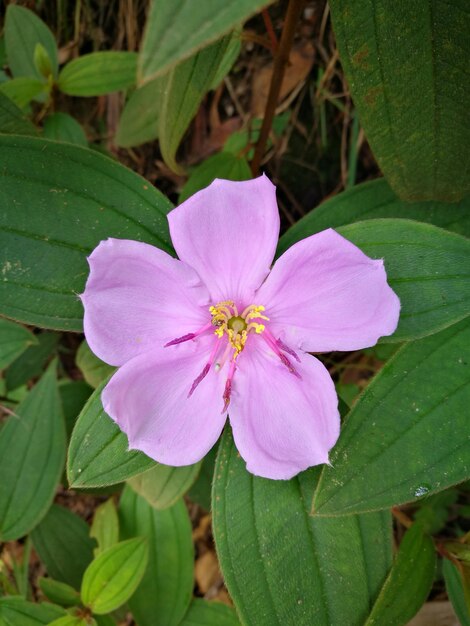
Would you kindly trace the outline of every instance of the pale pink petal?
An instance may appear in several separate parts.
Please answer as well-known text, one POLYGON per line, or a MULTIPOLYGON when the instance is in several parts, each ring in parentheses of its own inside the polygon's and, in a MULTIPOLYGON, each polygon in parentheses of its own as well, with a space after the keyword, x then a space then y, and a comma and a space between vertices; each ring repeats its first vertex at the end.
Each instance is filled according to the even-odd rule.
POLYGON ((239 358, 239 366, 234 377, 232 397, 229 412, 236 447, 247 464, 247 470, 256 475, 273 479, 288 479, 311 466, 328 462, 328 452, 337 440, 340 422, 334 385, 325 367, 313 356, 302 354, 295 366, 302 379, 290 373, 275 354, 266 348, 262 338, 256 337, 247 342, 246 348, 239 358))
POLYGON ((256 302, 266 307, 266 314, 270 317, 269 330, 292 348, 300 348, 305 351, 320 352, 339 350, 350 351, 375 345, 380 337, 392 334, 397 326, 400 307, 399 299, 387 283, 387 277, 382 260, 372 260, 357 247, 330 228, 303 240, 288 249, 275 264, 269 276, 256 295, 256 302))
POLYGON ((137 355, 162 345, 172 339, 197 330, 210 321, 208 310, 209 294, 193 269, 162 251, 147 244, 129 240, 109 239, 100 243, 89 257, 90 273, 84 292, 81 297, 85 309, 84 326, 86 338, 92 350, 99 358, 112 365, 121 365, 137 355))
POLYGON ((130 448, 140 450, 157 461, 167 465, 178 466, 195 463, 205 455, 218 439, 226 418, 221 412, 224 380, 212 369, 200 383, 192 395, 188 398, 192 383, 203 369, 215 339, 213 335, 200 338, 196 341, 167 348, 159 348, 137 356, 120 368, 103 390, 102 399, 104 409, 128 436, 130 448))
POLYGON ((179 258, 195 269, 209 289, 214 303, 230 299, 243 306, 251 305, 254 291, 258 288, 268 273, 273 259, 279 232, 279 217, 274 187, 267 177, 263 176, 253 180, 238 182, 216 179, 211 185, 195 194, 168 215, 172 241, 179 258))

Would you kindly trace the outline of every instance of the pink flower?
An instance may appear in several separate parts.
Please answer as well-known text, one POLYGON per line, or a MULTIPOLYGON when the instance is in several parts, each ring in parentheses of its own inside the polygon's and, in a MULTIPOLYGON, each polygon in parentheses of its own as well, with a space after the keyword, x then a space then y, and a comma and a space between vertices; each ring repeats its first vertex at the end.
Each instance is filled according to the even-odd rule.
POLYGON ((324 365, 307 352, 360 349, 374 345, 380 336, 394 333, 399 318, 399 299, 388 285, 382 260, 372 260, 331 228, 296 243, 271 267, 280 230, 274 185, 264 176, 247 182, 215 181, 168 214, 171 236, 179 260, 148 244, 112 238, 100 243, 89 258, 90 273, 83 296, 85 336, 93 352, 104 361, 119 368, 101 394, 105 410, 128 436, 130 448, 140 450, 161 463, 177 466, 191 464, 201 459, 218 440, 228 412, 236 445, 252 474, 274 479, 288 479, 312 465, 328 462, 328 452, 338 439, 340 422, 334 385, 324 365))

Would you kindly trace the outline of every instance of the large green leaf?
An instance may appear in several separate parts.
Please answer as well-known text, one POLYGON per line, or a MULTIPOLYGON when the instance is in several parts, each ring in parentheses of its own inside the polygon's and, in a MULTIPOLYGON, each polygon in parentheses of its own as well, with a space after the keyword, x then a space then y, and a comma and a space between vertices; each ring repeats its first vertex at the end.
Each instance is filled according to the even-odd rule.
POLYGON ((121 534, 123 538, 138 536, 147 537, 149 544, 149 563, 144 578, 129 602, 132 613, 139 626, 154 626, 160 624, 167 626, 179 626, 189 606, 192 594, 194 559, 191 526, 187 510, 182 500, 176 503, 173 507, 159 511, 150 506, 145 499, 135 493, 128 485, 122 495, 120 505, 121 534))
POLYGON ((83 573, 93 558, 93 550, 96 542, 89 535, 89 526, 79 517, 66 508, 53 504, 47 514, 41 522, 33 531, 31 535, 34 547, 50 576, 55 579, 70 585, 76 589, 80 588, 83 573))
POLYGON ((37 134, 37 130, 30 120, 26 117, 18 106, 6 95, 0 91, 0 133, 24 135, 29 135, 33 136, 37 134))
POLYGON ((181 626, 241 626, 234 610, 224 604, 217 602, 211 602, 198 598, 194 598, 189 608, 180 625, 181 626))
POLYGON ((145 498, 154 508, 163 509, 170 507, 188 491, 195 481, 199 473, 201 466, 201 462, 195 464, 181 467, 175 467, 159 464, 147 471, 132 478, 128 481, 133 490, 145 498))
POLYGON ((50 59, 53 75, 57 76, 58 60, 58 51, 54 36, 46 24, 30 10, 17 5, 9 4, 6 12, 5 27, 5 40, 8 63, 14 77, 34 77, 44 79, 34 62, 36 44, 41 44, 50 59))
POLYGON ((334 228, 355 222, 379 218, 402 218, 425 222, 470 237, 470 195, 459 203, 449 204, 437 201, 417 202, 410 203, 400 200, 390 187, 385 179, 381 178, 358 185, 337 195, 326 201, 306 215, 290 228, 280 239, 277 252, 278 256, 299 240, 328 228, 334 228))
POLYGON ((99 554, 88 567, 84 574, 81 589, 81 601, 96 614, 106 614, 116 609, 126 602, 135 591, 143 577, 148 561, 148 546, 145 537, 137 537, 116 544, 99 554))
POLYGON ((337 42, 344 71, 366 135, 382 170, 396 193, 406 200, 435 199, 450 202, 458 200, 470 189, 468 171, 468 147, 470 140, 468 117, 468 101, 470 97, 470 84, 466 76, 466 64, 470 51, 468 4, 466 0, 456 0, 451 4, 441 0, 423 0, 417 3, 406 0, 331 0, 330 5, 337 42))
POLYGON ((82 306, 77 297, 83 290, 88 273, 86 257, 100 241, 109 237, 125 238, 144 241, 170 251, 166 214, 171 207, 169 201, 146 181, 121 165, 96 152, 75 146, 40 139, 0 136, 0 261, 3 279, 0 286, 0 313, 24 322, 46 327, 78 331, 82 331, 82 306))
POLYGON ((433 336, 405 345, 387 363, 365 390, 346 419, 338 442, 331 455, 331 466, 325 466, 313 502, 313 512, 318 515, 341 515, 386 508, 416 499, 470 478, 470 441, 468 437, 468 407, 470 403, 470 322, 466 320, 433 336))
POLYGON ((22 326, 8 320, 0 318, 0 371, 14 361, 18 357, 31 345, 37 344, 37 339, 31 332, 22 326))
POLYGON ((87 54, 71 61, 61 71, 58 81, 58 88, 64 93, 69 95, 89 97, 102 95, 126 89, 134 85, 136 81, 137 54, 133 52, 117 51, 105 51, 87 54))
POLYGON ((71 487, 101 487, 121 482, 147 470, 154 466, 155 462, 141 452, 128 450, 128 442, 126 436, 104 411, 101 401, 101 393, 108 380, 105 380, 92 394, 77 420, 71 439, 68 453, 67 470, 68 480, 71 487))
POLYGON ((56 363, 53 363, 33 389, 10 417, 0 431, 0 541, 6 541, 20 538, 32 529, 46 513, 51 503, 62 472, 65 456, 65 428, 56 379, 56 363))
POLYGON ((470 240, 461 236, 430 225, 409 220, 389 219, 379 219, 361 222, 337 228, 339 233, 354 243, 370 257, 385 260, 388 282, 400 298, 401 306, 399 325, 392 337, 383 339, 383 341, 400 341, 413 339, 429 335, 458 321, 470 314, 470 240))
POLYGON ((0 622, 1 626, 36 626, 49 625, 52 621, 66 614, 63 608, 47 603, 42 603, 38 604, 27 601, 21 597, 17 596, 6 596, 0 598, 0 622))
POLYGON ((394 564, 367 620, 364 626, 404 626, 419 610, 429 594, 434 578, 436 567, 436 556, 433 541, 429 536, 425 534, 419 524, 414 524, 406 533, 400 545, 394 564))
POLYGON ((164 73, 176 64, 233 29, 274 0, 199 0, 196 11, 193 0, 180 0, 176 6, 171 2, 156 1, 152 3, 139 56, 139 79, 146 82, 164 73))
POLYGON ((219 447, 213 489, 213 528, 219 558, 226 584, 243 623, 247 626, 272 626, 301 625, 330 626, 334 624, 363 625, 391 565, 391 519, 388 513, 377 513, 334 519, 320 519, 309 516, 309 499, 318 478, 318 470, 314 468, 289 481, 274 481, 255 477, 245 470, 245 464, 237 452, 230 431, 226 429, 219 447))

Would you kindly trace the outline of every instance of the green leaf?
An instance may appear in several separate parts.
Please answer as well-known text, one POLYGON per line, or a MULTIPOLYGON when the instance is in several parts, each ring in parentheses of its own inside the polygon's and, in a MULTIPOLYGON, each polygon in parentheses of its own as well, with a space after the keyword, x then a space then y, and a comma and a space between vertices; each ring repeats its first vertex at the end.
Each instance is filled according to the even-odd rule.
POLYGON ((117 146, 128 148, 140 145, 158 138, 159 126, 159 108, 158 101, 162 87, 161 81, 157 79, 137 89, 131 94, 122 112, 115 137, 115 142, 117 146))
POLYGON ((94 552, 95 557, 109 548, 118 543, 119 539, 119 522, 116 508, 112 499, 110 498, 95 509, 92 526, 91 525, 90 536, 96 539, 98 545, 94 552))
POLYGON ((65 607, 75 606, 80 604, 80 595, 74 588, 67 584, 50 578, 41 577, 39 580, 39 587, 46 597, 52 602, 65 607))
POLYGON ((21 109, 23 109, 34 99, 41 95, 46 93, 47 87, 43 82, 35 78, 27 77, 18 77, 0 84, 0 92, 21 109))
POLYGON ((137 53, 121 51, 106 51, 102 52, 95 52, 78 57, 67 64, 60 73, 58 81, 58 87, 63 93, 74 96, 90 97, 97 96, 124 90, 134 85, 136 81, 137 53))
POLYGON ((401 201, 394 193, 384 178, 360 184, 329 199, 303 217, 295 224, 280 238, 277 253, 278 257, 297 241, 328 228, 334 228, 355 222, 379 218, 402 218, 431 223, 436 226, 470 237, 470 195, 459 203, 449 204, 435 201, 410 203, 401 201))
POLYGON ((85 572, 81 589, 81 597, 84 604, 97 614, 106 614, 116 609, 127 601, 132 595, 142 579, 148 562, 148 547, 146 539, 142 537, 138 537, 121 542, 109 548, 94 559, 85 572))
POLYGON ((433 582, 436 568, 436 558, 433 541, 422 529, 418 524, 414 524, 406 533, 401 543, 395 561, 370 614, 364 626, 401 626, 407 624, 411 618, 415 615, 427 598, 433 582))
POLYGON ((95 388, 99 386, 101 382, 108 378, 115 370, 115 368, 103 362, 93 353, 85 339, 80 345, 76 354, 76 364, 82 373, 87 383, 95 388))
POLYGON ((52 61, 47 51, 43 45, 39 41, 34 48, 34 52, 33 59, 35 67, 37 71, 43 78, 48 79, 53 75, 54 70, 52 61))
POLYGON ((385 260, 388 282, 400 298, 401 306, 399 325, 392 337, 381 339, 386 342, 398 342, 422 337, 436 332, 466 317, 470 312, 470 273, 469 269, 470 255, 470 240, 461 236, 427 224, 423 224, 409 220, 389 219, 379 219, 356 223, 338 228, 338 232, 363 250, 369 257, 385 260))
POLYGON ((176 9, 172 3, 164 2, 153 2, 148 16, 143 40, 139 56, 139 70, 140 80, 146 82, 164 73, 173 66, 227 33, 272 2, 272 0, 199 0, 196 12, 192 0, 180 0, 176 9))
POLYGON ((341 515, 388 508, 443 490, 470 477, 470 442, 468 438, 467 410, 470 403, 470 321, 466 320, 435 335, 403 346, 386 364, 364 391, 347 418, 338 441, 331 455, 331 466, 325 467, 313 501, 313 512, 318 515, 341 515))
POLYGON ((178 467, 171 467, 166 465, 158 464, 149 470, 130 479, 128 482, 134 491, 145 498, 150 505, 157 509, 165 509, 171 506, 186 493, 195 481, 199 473, 201 466, 200 462, 193 465, 178 467))
POLYGON ((29 135, 37 135, 37 130, 30 120, 26 117, 18 106, 0 90, 0 133, 8 134, 29 135))
POLYGON ((229 152, 220 152, 210 157, 194 168, 188 180, 183 187, 179 199, 180 203, 198 191, 209 185, 216 178, 220 178, 237 181, 247 180, 252 177, 251 171, 246 158, 240 158, 229 152))
POLYGON ((167 165, 175 171, 182 173, 184 171, 176 164, 175 157, 178 146, 191 121, 198 109, 203 97, 213 86, 214 81, 220 77, 227 66, 227 56, 233 53, 233 36, 227 36, 180 63, 164 75, 140 87, 132 94, 125 107, 120 120, 115 140, 118 146, 131 147, 159 138, 161 151, 167 165))
POLYGON ((129 602, 130 607, 135 620, 140 626, 154 626, 159 623, 168 626, 179 626, 189 606, 192 597, 194 560, 191 524, 186 507, 181 499, 173 507, 163 510, 156 510, 147 503, 145 499, 135 493, 130 487, 126 486, 121 497, 120 508, 120 524, 122 537, 126 538, 138 535, 147 537, 149 542, 149 565, 141 583, 129 602))
POLYGON ((58 141, 66 142, 85 147, 89 145, 84 131, 80 124, 71 116, 65 113, 58 112, 48 116, 44 122, 43 130, 43 134, 46 138, 58 141))
POLYGON ((6 541, 17 539, 28 533, 45 515, 51 503, 62 472, 65 458, 65 430, 56 380, 56 363, 53 363, 33 389, 17 407, 14 415, 10 416, 0 431, 0 474, 2 478, 0 485, 0 541, 6 541))
POLYGON ((8 63, 14 77, 21 76, 43 78, 34 62, 35 47, 38 43, 42 45, 51 61, 52 73, 56 78, 58 67, 58 52, 54 36, 46 24, 30 10, 17 5, 10 4, 7 8, 5 24, 5 40, 8 63))
POLYGON ((168 200, 148 182, 116 162, 94 151, 41 139, 0 136, 0 170, 2 174, 2 192, 0 198, 0 265, 3 279, 0 283, 0 313, 24 322, 44 327, 81 331, 83 310, 77 294, 82 293, 89 270, 86 258, 101 240, 114 237, 144 241, 171 252, 166 215, 171 206, 168 200))
POLYGON ((89 536, 89 527, 84 521, 68 509, 57 505, 53 505, 43 520, 33 531, 31 535, 34 547, 50 576, 79 590, 84 571, 92 560, 95 543, 89 536))
POLYGON ((470 189, 467 168, 468 145, 470 141, 468 119, 469 81, 465 80, 465 61, 470 52, 468 2, 459 0, 451 4, 429 0, 417 3, 401 0, 391 3, 384 0, 332 0, 330 4, 334 28, 343 68, 368 141, 387 180, 398 195, 406 200, 424 200, 431 199, 453 202, 459 200, 470 189))
POLYGON ((211 507, 211 493, 217 449, 217 443, 206 455, 203 460, 200 472, 197 479, 189 491, 188 495, 190 499, 198 504, 203 508, 209 511, 211 507))
POLYGON ((65 611, 60 607, 47 603, 36 604, 25 600, 21 597, 13 596, 0 597, 0 622, 1 626, 36 626, 49 625, 54 620, 65 614, 65 611))
POLYGON ((158 135, 161 153, 166 164, 174 171, 178 173, 183 173, 182 168, 176 163, 176 152, 182 138, 198 109, 203 97, 210 89, 214 80, 218 74, 219 68, 224 59, 231 41, 231 36, 226 36, 213 44, 203 49, 194 56, 181 63, 159 80, 160 90, 157 105, 159 110, 158 119, 158 135))
POLYGON ((363 624, 390 568, 391 562, 391 520, 388 512, 332 519, 319 519, 310 516, 308 511, 310 496, 316 483, 319 471, 314 468, 289 481, 274 481, 256 477, 246 471, 245 464, 237 452, 230 430, 226 429, 219 446, 213 489, 213 530, 220 562, 225 581, 243 624, 250 626, 284 626, 288 624, 314 624, 318 626, 329 626, 333 624, 358 625, 363 624))
POLYGON ((121 482, 147 470, 155 465, 155 461, 138 451, 129 451, 127 437, 104 411, 101 401, 101 393, 108 380, 105 380, 94 392, 83 409, 76 423, 71 439, 68 452, 67 473, 69 483, 72 488, 79 488, 101 487, 121 482))
POLYGON ((181 626, 241 626, 234 610, 226 605, 219 602, 211 602, 198 598, 194 598, 189 608, 180 625, 181 626))
POLYGON ((62 380, 59 384, 59 391, 61 399, 67 434, 67 438, 70 438, 73 429, 77 418, 91 394, 93 390, 86 382, 80 380, 74 381, 62 380))
POLYGON ((55 353, 60 336, 57 333, 45 332, 34 336, 36 341, 11 364, 7 370, 5 377, 7 389, 11 390, 19 387, 31 379, 41 374, 46 364, 53 354, 55 353))
POLYGON ((4 369, 18 357, 31 345, 37 344, 37 339, 31 332, 22 326, 6 319, 0 318, 0 370, 4 369))
POLYGON ((457 488, 451 488, 424 499, 419 503, 419 507, 417 511, 414 515, 415 522, 420 524, 424 531, 430 534, 437 534, 441 529, 445 527, 450 517, 451 513, 450 509, 456 504, 459 495, 457 488))
POLYGON ((466 603, 464 590, 462 582, 462 578, 457 566, 453 564, 449 559, 443 559, 443 572, 445 581, 446 589, 449 599, 458 618, 461 626, 470 626, 470 608, 466 603))

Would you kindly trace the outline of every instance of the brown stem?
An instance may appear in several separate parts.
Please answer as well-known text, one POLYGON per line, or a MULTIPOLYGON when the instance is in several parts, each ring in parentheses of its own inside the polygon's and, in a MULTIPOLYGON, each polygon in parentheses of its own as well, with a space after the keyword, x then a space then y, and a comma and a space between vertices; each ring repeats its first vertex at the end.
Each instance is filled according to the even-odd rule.
POLYGON ((268 10, 263 8, 262 14, 263 20, 269 37, 271 42, 273 56, 276 52, 278 47, 278 43, 277 39, 268 10))
POLYGON ((274 60, 274 64, 269 93, 262 125, 251 166, 253 177, 258 175, 261 162, 266 146, 279 97, 286 67, 288 62, 297 24, 304 4, 304 0, 289 0, 285 21, 278 48, 274 60))

